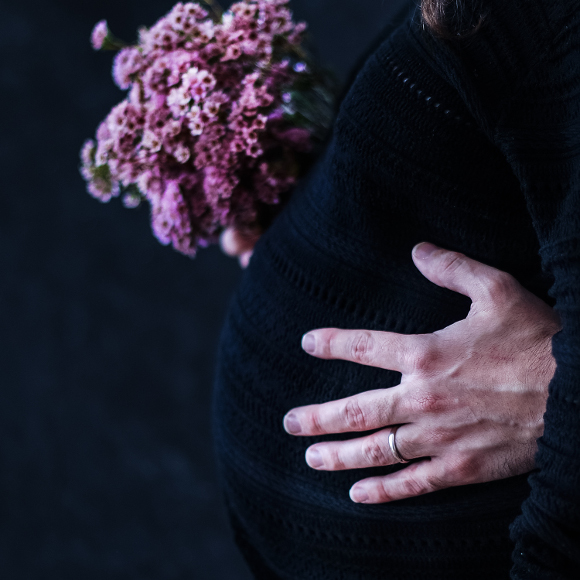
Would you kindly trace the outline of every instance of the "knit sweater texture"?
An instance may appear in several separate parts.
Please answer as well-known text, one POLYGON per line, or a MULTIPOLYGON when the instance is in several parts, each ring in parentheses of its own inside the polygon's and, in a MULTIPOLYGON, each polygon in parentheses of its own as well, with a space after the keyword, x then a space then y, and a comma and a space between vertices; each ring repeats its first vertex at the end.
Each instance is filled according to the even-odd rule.
POLYGON ((237 540, 257 578, 293 580, 514 579, 567 579, 580 577, 580 10, 576 0, 485 0, 485 23, 473 36, 444 42, 423 29, 417 12, 385 37, 363 65, 340 106, 331 141, 322 157, 259 243, 230 308, 221 339, 214 403, 215 440, 225 493, 237 540), (397 385, 401 374, 343 361, 325 361, 308 356, 300 349, 300 337, 308 330, 324 327, 361 328, 408 333, 430 333, 467 316, 470 299, 430 283, 413 267, 411 248, 425 240, 511 273, 522 285, 557 309, 563 328, 552 340, 557 369, 549 388, 544 435, 538 442, 537 469, 531 474, 483 484, 458 487, 383 505, 355 505, 347 496, 351 485, 366 476, 392 473, 403 466, 321 473, 306 466, 303 453, 311 443, 353 436, 294 438, 284 432, 281 419, 292 407, 338 399, 364 391, 397 385))

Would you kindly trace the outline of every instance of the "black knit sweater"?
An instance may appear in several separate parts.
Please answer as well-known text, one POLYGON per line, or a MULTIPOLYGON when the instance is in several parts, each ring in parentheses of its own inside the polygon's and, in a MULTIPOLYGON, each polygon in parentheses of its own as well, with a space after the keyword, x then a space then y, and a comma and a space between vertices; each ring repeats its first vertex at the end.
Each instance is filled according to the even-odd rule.
POLYGON ((576 0, 486 0, 484 26, 471 38, 443 41, 423 30, 417 15, 390 34, 366 61, 341 105, 330 145, 322 159, 260 242, 235 298, 223 332, 215 397, 215 433, 224 486, 239 544, 259 579, 490 579, 509 578, 551 579, 580 578, 580 9, 576 0), (300 351, 301 334, 318 327, 366 328, 408 333, 432 332, 466 316, 469 299, 431 284, 415 270, 410 256, 413 245, 426 240, 512 273, 524 286, 557 308, 564 328, 552 340, 558 369, 552 382, 535 472, 529 476, 451 489, 379 506, 355 505, 347 498, 350 485, 367 475, 389 473, 400 467, 342 472, 317 472, 306 467, 303 454, 307 446, 323 438, 292 438, 282 430, 282 416, 294 406, 327 401, 399 382, 398 373, 337 361, 317 360, 300 351))

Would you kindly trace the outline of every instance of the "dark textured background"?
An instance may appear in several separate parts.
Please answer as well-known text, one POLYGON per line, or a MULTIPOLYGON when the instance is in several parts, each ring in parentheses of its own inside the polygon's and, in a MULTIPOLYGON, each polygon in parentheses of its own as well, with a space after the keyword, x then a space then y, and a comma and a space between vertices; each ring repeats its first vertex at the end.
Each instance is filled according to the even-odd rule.
MULTIPOLYGON (((104 17, 117 35, 131 41, 139 24, 150 25, 171 7, 173 0, 0 0, 0 332, 0 579, 5 580, 90 580, 145 579, 246 580, 250 577, 230 538, 214 470, 209 415, 214 352, 227 303, 239 275, 238 265, 214 248, 201 252, 193 262, 158 244, 151 235, 146 210, 128 211, 116 200, 104 206, 87 195, 77 169, 79 148, 112 106, 123 97, 110 80, 111 53, 93 53, 89 41, 92 26, 104 17)), ((402 0, 293 0, 294 15, 309 22, 320 60, 334 68, 342 80, 402 0)))

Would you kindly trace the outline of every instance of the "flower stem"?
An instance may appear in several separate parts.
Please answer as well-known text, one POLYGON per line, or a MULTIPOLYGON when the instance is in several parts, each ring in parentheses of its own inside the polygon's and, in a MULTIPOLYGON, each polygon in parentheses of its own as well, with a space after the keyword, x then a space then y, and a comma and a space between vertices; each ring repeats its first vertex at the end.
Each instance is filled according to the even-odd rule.
POLYGON ((118 51, 128 46, 126 43, 109 34, 104 40, 100 50, 118 51))
POLYGON ((200 0, 209 7, 214 16, 215 22, 221 20, 223 13, 223 9, 217 1, 218 0, 200 0))

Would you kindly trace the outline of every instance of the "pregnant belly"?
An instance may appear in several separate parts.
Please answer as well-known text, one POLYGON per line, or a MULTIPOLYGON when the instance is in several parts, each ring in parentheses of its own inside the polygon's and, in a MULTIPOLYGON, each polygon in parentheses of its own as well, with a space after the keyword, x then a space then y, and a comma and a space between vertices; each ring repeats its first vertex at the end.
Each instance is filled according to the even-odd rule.
POLYGON ((480 578, 508 578, 511 548, 507 530, 527 492, 525 476, 493 483, 456 488, 376 507, 352 503, 347 493, 353 484, 364 477, 391 472, 401 466, 339 472, 321 472, 310 469, 304 461, 305 448, 317 441, 348 436, 296 438, 287 434, 282 427, 283 416, 291 407, 337 399, 367 390, 397 385, 400 374, 341 361, 323 361, 306 355, 300 347, 301 336, 310 329, 322 327, 367 328, 407 333, 430 332, 464 317, 470 304, 456 294, 428 290, 409 259, 394 253, 389 267, 380 276, 343 258, 340 253, 318 247, 315 241, 320 232, 310 231, 292 210, 284 212, 258 246, 251 263, 233 300, 222 335, 216 379, 214 417, 216 447, 226 495, 241 547, 277 575, 271 578, 480 578))

